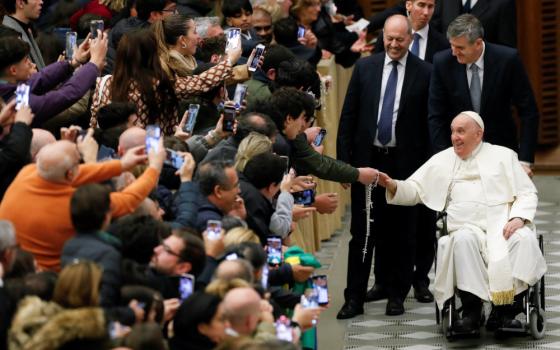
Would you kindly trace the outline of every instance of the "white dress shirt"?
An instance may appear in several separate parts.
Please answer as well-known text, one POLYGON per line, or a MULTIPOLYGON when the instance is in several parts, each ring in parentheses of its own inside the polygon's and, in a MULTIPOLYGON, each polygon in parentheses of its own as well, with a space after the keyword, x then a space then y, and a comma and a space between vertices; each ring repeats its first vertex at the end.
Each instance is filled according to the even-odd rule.
MULTIPOLYGON (((428 34, 429 28, 429 24, 417 31, 413 30, 413 35, 415 34, 414 33, 418 33, 420 37, 419 40, 419 53, 418 57, 422 59, 423 60, 425 60, 426 51, 427 47, 428 34)), ((409 50, 411 50, 414 41, 414 39, 409 47, 409 50)))
MULTIPOLYGON (((398 75, 393 114, 392 125, 392 137, 390 142, 386 145, 382 145, 377 136, 377 130, 374 141, 374 145, 380 147, 396 147, 395 127, 398 114, 401 95, 408 52, 398 61, 397 69, 398 75)), ((381 90, 377 115, 377 122, 379 122, 385 92, 388 79, 393 68, 392 61, 393 61, 386 53, 384 63, 381 90)))
MULTIPOLYGON (((479 0, 471 0, 471 9, 475 6, 478 1, 479 0)), ((467 0, 462 0, 462 5, 465 6, 467 0)))

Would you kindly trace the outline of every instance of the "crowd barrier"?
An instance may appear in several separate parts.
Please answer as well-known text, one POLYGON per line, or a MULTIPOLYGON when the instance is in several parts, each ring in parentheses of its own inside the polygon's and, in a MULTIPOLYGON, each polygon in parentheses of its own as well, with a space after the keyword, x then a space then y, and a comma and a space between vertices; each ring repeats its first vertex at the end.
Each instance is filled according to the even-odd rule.
MULTIPOLYGON (((350 202, 350 189, 344 190, 339 183, 317 179, 317 194, 336 192, 340 198, 337 210, 331 214, 323 214, 315 213, 309 217, 298 221, 296 229, 292 235, 292 243, 301 247, 307 252, 314 252, 320 249, 321 241, 329 239, 335 230, 341 227, 341 220, 346 211, 347 206, 350 202)), ((324 141, 324 155, 336 158, 336 144, 339 118, 347 88, 352 72, 352 68, 346 69, 334 63, 334 58, 321 60, 317 68, 322 77, 332 76, 332 82, 329 90, 325 94, 325 89, 322 89, 322 109, 316 113, 317 119, 314 126, 324 127, 328 131, 324 141)))

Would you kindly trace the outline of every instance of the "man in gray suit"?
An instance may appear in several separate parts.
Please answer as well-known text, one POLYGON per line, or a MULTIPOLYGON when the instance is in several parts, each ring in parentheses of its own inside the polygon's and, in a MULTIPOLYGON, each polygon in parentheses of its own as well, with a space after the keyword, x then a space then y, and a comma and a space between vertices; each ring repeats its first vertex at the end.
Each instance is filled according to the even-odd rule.
POLYGON ((20 33, 22 39, 30 45, 30 57, 39 70, 45 67, 45 64, 42 55, 34 38, 35 31, 32 23, 40 17, 43 0, 3 0, 3 5, 8 14, 4 16, 2 24, 5 26, 13 29, 20 33))

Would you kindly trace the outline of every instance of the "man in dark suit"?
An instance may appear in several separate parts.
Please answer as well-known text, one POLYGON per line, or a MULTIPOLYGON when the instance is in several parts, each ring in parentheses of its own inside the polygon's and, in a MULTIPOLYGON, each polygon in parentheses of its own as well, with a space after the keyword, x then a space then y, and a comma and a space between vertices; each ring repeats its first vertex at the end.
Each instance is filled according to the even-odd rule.
POLYGON ((479 20, 474 15, 464 14, 455 19, 449 26, 447 35, 452 48, 435 55, 429 97, 429 125, 432 144, 437 152, 450 146, 450 124, 453 117, 465 110, 473 110, 480 114, 485 124, 485 141, 510 148, 518 153, 519 158, 527 173, 531 175, 530 165, 533 161, 537 140, 539 116, 534 96, 526 73, 517 51, 511 48, 489 43, 483 40, 484 30, 479 20), (519 142, 517 127, 511 111, 512 104, 517 108, 521 129, 519 142))
MULTIPOLYGON (((413 33, 413 39, 409 49, 413 53, 425 61, 432 63, 434 54, 438 52, 449 48, 448 40, 439 32, 429 25, 431 19, 434 12, 435 4, 435 0, 407 0, 404 7, 398 7, 400 14, 407 15, 411 22, 413 33)), ((383 37, 382 31, 378 38, 375 48, 375 53, 384 52, 383 37)))
MULTIPOLYGON (((449 48, 449 42, 444 36, 429 25, 435 6, 435 0, 407 0, 402 9, 403 15, 407 15, 411 23, 413 32, 413 40, 409 47, 409 51, 427 62, 432 62, 435 53, 449 48)), ((426 303, 433 302, 433 296, 428 287, 430 283, 428 275, 434 260, 436 241, 435 233, 436 229, 435 222, 435 212, 420 204, 418 211, 418 217, 416 241, 415 266, 413 279, 414 295, 418 301, 426 303)), ((367 293, 366 300, 374 301, 388 297, 386 291, 380 289, 377 284, 367 293)), ((381 32, 374 52, 384 52, 383 39, 383 32, 381 32)))
POLYGON ((485 31, 485 37, 490 42, 516 48, 517 44, 516 8, 516 4, 514 0, 439 0, 437 3, 432 24, 440 33, 445 33, 450 23, 458 16, 465 13, 469 13, 475 16, 481 21, 485 31))
MULTIPOLYGON (((395 15, 387 19, 384 29, 385 54, 378 54, 359 60, 355 67, 345 100, 338 132, 338 158, 355 166, 372 166, 382 171, 395 171, 399 178, 406 178, 428 158, 429 142, 427 127, 427 100, 431 66, 407 51, 412 39, 412 29, 405 16, 395 15)), ((417 207, 399 207, 386 205, 385 192, 380 188, 374 188, 372 195, 373 208, 371 212, 373 220, 370 226, 370 235, 367 240, 367 251, 363 252, 366 239, 365 190, 363 185, 353 184, 351 189, 352 205, 351 240, 349 244, 347 283, 345 291, 345 303, 336 318, 343 319, 350 318, 362 313, 370 270, 374 243, 376 248, 375 261, 376 283, 383 287, 389 298, 386 310, 386 315, 398 315, 404 312, 403 302, 410 288, 413 276, 416 217, 417 207)))

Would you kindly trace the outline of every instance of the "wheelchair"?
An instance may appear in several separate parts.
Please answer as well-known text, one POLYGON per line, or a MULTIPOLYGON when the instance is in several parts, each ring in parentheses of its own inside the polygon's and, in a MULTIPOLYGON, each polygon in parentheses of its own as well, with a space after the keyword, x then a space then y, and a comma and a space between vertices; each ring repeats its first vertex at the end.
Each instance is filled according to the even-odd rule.
MULTIPOLYGON (((523 312, 524 316, 521 328, 499 328, 494 331, 495 337, 502 338, 511 335, 530 335, 536 340, 541 339, 545 336, 546 330, 545 305, 545 281, 544 276, 538 281, 522 293, 522 310, 520 309, 518 315, 523 312)), ((480 337, 480 328, 469 333, 456 332, 453 327, 455 321, 459 319, 459 315, 462 311, 462 307, 457 307, 457 294, 445 302, 441 311, 436 303, 436 321, 447 340, 451 342, 458 338, 476 338, 480 337)), ((446 220, 445 213, 438 213, 438 221, 443 222, 438 224, 439 236, 447 234, 446 229, 446 220)), ((538 235, 538 240, 540 249, 544 254, 544 244, 542 235, 538 235)), ((481 315, 481 326, 485 324, 485 315, 481 315)))

